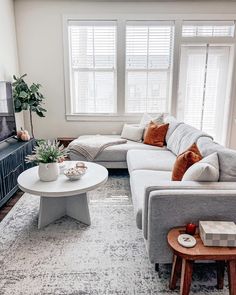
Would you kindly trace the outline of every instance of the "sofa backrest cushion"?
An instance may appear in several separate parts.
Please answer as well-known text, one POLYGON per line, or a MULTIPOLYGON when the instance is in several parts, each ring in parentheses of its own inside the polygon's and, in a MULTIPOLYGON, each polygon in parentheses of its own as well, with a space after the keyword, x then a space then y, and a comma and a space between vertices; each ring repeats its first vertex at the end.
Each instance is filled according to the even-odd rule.
POLYGON ((164 117, 164 123, 166 124, 168 123, 169 125, 168 130, 166 136, 166 142, 168 141, 171 135, 174 131, 180 124, 184 124, 183 122, 179 121, 174 117, 170 115, 166 115, 168 116, 164 117))
POLYGON ((226 148, 217 143, 213 142, 210 138, 203 137, 198 139, 197 144, 200 151, 203 156, 204 157, 205 157, 217 151, 219 162, 220 176, 219 181, 232 182, 236 182, 236 151, 226 148))
POLYGON ((205 133, 189 125, 185 124, 179 124, 175 129, 167 140, 167 148, 173 152, 174 154, 178 155, 182 153, 188 149, 192 144, 197 142, 197 140, 201 137, 208 137, 212 138, 212 137, 205 133))

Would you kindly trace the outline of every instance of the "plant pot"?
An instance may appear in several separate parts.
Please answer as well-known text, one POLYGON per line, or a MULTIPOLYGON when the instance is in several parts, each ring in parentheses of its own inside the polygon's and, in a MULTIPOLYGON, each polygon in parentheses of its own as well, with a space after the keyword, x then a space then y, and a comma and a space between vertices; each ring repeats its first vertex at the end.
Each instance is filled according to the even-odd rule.
POLYGON ((59 168, 58 163, 39 163, 38 172, 39 177, 41 181, 49 182, 50 181, 55 181, 58 177, 60 172, 59 168))

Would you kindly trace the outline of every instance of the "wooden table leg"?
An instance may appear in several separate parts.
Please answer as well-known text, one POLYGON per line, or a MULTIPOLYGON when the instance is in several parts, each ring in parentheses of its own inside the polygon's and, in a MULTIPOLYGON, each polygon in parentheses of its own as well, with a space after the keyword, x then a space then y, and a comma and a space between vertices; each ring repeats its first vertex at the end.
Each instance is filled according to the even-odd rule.
POLYGON ((171 275, 169 287, 172 291, 173 290, 176 288, 176 283, 177 285, 178 278, 181 272, 182 261, 181 257, 180 257, 176 255, 174 255, 173 258, 172 270, 171 275))
POLYGON ((228 271, 229 288, 230 295, 236 295, 236 260, 229 260, 231 261, 227 261, 228 271))
POLYGON ((225 261, 218 261, 216 262, 217 264, 217 288, 219 289, 223 289, 224 285, 224 279, 225 265, 225 261))
POLYGON ((189 260, 183 259, 182 262, 181 280, 180 293, 182 295, 189 295, 191 285, 193 269, 193 264, 194 262, 189 260))

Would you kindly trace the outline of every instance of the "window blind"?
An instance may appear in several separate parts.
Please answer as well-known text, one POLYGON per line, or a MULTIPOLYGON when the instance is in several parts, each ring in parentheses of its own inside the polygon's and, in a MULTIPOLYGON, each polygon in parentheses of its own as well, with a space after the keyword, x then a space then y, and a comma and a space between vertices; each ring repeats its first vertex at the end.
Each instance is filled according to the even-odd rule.
POLYGON ((71 76, 71 96, 73 112, 76 113, 114 113, 116 110, 116 21, 71 21, 68 26, 69 34, 70 68, 71 76))
POLYGON ((210 21, 185 21, 183 22, 182 31, 182 36, 185 37, 234 37, 235 24, 234 21, 214 21, 216 22, 210 21))
POLYGON ((223 122, 226 112, 228 111, 226 106, 227 96, 227 92, 229 85, 228 81, 229 73, 229 68, 230 46, 215 46, 203 45, 199 46, 182 46, 181 53, 180 75, 179 86, 178 109, 178 116, 187 123, 212 135, 217 141, 222 142, 223 136, 223 122))
POLYGON ((136 22, 128 21, 126 27, 126 113, 133 113, 152 112, 150 113, 164 112, 168 111, 169 99, 171 91, 171 77, 172 63, 173 47, 174 27, 172 22, 152 22, 138 21, 136 22))

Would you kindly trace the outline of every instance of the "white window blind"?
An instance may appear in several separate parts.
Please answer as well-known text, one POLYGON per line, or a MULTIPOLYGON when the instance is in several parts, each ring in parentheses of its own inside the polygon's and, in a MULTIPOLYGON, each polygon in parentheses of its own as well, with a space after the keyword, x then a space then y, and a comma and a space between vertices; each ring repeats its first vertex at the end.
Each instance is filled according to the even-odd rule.
POLYGON ((183 22, 182 31, 182 36, 185 37, 234 37, 234 33, 235 27, 234 21, 214 21, 216 22, 210 21, 185 21, 183 22))
POLYGON ((227 111, 228 111, 227 105, 228 93, 230 86, 229 70, 230 50, 230 46, 215 46, 203 45, 199 46, 182 46, 181 51, 181 57, 178 104, 178 116, 187 123, 212 135, 217 141, 222 142, 224 137, 223 130, 223 120, 228 117, 227 111))
POLYGON ((70 68, 70 81, 72 112, 75 113, 83 113, 87 114, 92 113, 112 113, 116 112, 116 21, 70 21, 68 26, 69 34, 70 68))
POLYGON ((169 102, 171 91, 171 78, 172 62, 173 48, 174 26, 172 22, 154 22, 136 21, 137 22, 128 21, 126 27, 126 110, 127 113, 133 113, 152 112, 150 113, 164 112, 168 111, 169 102))

